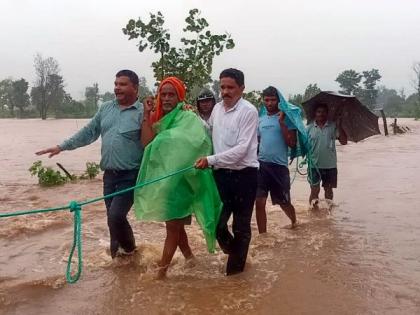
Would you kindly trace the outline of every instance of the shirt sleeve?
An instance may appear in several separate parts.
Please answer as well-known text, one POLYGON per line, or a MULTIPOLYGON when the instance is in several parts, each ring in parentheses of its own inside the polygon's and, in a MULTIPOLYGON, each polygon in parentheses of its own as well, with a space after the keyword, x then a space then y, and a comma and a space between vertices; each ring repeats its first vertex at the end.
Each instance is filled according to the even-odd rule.
POLYGON ((248 150, 255 140, 258 126, 258 115, 256 111, 248 111, 240 121, 239 124, 239 131, 237 145, 231 148, 224 152, 213 155, 207 157, 209 165, 214 166, 221 168, 228 168, 237 165, 247 154, 248 150))
POLYGON ((98 139, 100 135, 101 126, 100 121, 101 112, 99 109, 98 111, 88 124, 81 129, 75 134, 70 138, 66 140, 58 146, 63 150, 71 150, 88 145, 92 143, 98 139))

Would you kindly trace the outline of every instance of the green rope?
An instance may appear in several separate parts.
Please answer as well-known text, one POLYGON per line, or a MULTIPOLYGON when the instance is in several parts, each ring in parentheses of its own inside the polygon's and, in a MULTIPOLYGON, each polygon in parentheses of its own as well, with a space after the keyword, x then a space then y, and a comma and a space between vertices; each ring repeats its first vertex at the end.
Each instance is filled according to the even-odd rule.
POLYGON ((73 242, 68 259, 66 271, 66 281, 71 284, 78 282, 82 272, 82 238, 81 236, 82 206, 120 195, 136 189, 158 182, 167 178, 181 174, 191 170, 195 166, 190 166, 179 170, 157 178, 144 182, 138 184, 134 186, 114 193, 91 199, 86 200, 82 202, 72 201, 66 206, 55 207, 42 209, 28 210, 24 210, 12 212, 0 213, 0 218, 14 217, 17 216, 66 210, 66 209, 70 209, 74 216, 73 220, 74 224, 73 235, 73 242), (76 274, 72 275, 72 261, 76 248, 78 257, 76 274))
POLYGON ((79 279, 82 272, 82 253, 81 230, 81 211, 82 209, 80 204, 75 201, 71 201, 69 205, 70 210, 74 215, 73 244, 69 256, 66 271, 66 278, 67 282, 71 284, 76 283, 79 279), (78 259, 76 275, 72 276, 71 269, 73 255, 76 248, 77 248, 77 253, 78 259))
POLYGON ((296 159, 296 167, 295 167, 293 176, 291 180, 290 181, 290 185, 294 185, 293 184, 296 178, 297 174, 299 171, 299 156, 297 156, 296 159))
POLYGON ((317 186, 320 182, 320 178, 321 178, 319 169, 316 164, 313 160, 310 152, 309 151, 305 158, 305 159, 301 161, 303 162, 297 163, 296 170, 300 175, 307 175, 307 179, 308 183, 312 186, 317 186), (307 168, 307 172, 305 173, 301 172, 300 170, 304 168, 306 164, 307 168), (316 182, 314 179, 314 170, 318 175, 318 179, 316 182))

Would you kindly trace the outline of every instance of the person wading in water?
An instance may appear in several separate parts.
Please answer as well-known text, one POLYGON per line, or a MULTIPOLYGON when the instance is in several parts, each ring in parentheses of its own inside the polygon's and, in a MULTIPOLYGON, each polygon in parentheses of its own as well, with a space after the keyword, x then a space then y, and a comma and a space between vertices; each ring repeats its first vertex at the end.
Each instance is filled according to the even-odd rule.
POLYGON ((243 272, 245 266, 251 235, 251 218, 256 195, 257 183, 257 170, 259 165, 257 157, 258 138, 257 140, 258 114, 255 106, 242 98, 244 87, 244 75, 242 71, 235 69, 226 69, 220 73, 220 84, 222 101, 216 104, 208 122, 212 135, 214 154, 197 160, 196 168, 206 168, 210 166, 214 168, 214 175, 223 204, 223 208, 217 230, 217 239, 222 250, 229 255, 226 270, 226 275, 232 275, 243 272), (227 223, 233 214, 232 233, 229 231, 227 223))
POLYGON ((311 191, 309 201, 314 210, 318 209, 319 196, 321 182, 325 192, 325 199, 332 201, 333 199, 333 188, 337 188, 337 156, 335 143, 337 138, 342 145, 347 145, 347 136, 340 124, 340 122, 336 123, 328 120, 328 104, 321 103, 316 105, 315 110, 315 120, 307 128, 309 138, 311 146, 311 154, 315 168, 311 170, 312 177, 311 180, 311 191))
POLYGON ((279 98, 276 88, 270 86, 264 90, 262 94, 264 105, 266 109, 266 114, 260 116, 258 133, 259 137, 259 148, 258 157, 260 165, 258 172, 258 183, 256 203, 256 216, 259 233, 265 233, 267 229, 266 203, 269 191, 271 198, 273 204, 278 204, 291 221, 291 227, 294 228, 297 223, 295 209, 291 202, 290 191, 290 178, 288 166, 288 147, 295 148, 297 141, 297 134, 296 129, 290 120, 279 108, 279 98))
MULTIPOLYGON (((101 136, 102 140, 100 168, 104 171, 103 180, 103 191, 104 195, 113 193, 135 185, 143 151, 143 147, 140 142, 140 128, 143 118, 143 106, 138 100, 138 90, 139 80, 137 74, 130 70, 121 70, 116 75, 114 84, 115 100, 103 103, 89 123, 69 139, 59 145, 37 152, 36 155, 49 154, 50 158, 64 151, 73 150, 91 144, 101 136)), ((133 191, 104 200, 107 211, 107 219, 110 235, 110 253, 112 258, 121 255, 131 255, 136 247, 132 229, 127 219, 127 215, 133 204, 133 191)))

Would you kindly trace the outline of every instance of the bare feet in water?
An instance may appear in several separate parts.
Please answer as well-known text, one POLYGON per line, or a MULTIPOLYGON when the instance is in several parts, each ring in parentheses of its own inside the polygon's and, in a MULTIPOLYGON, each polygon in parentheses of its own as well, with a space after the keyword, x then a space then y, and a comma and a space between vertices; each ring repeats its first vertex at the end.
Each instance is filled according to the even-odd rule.
POLYGON ((300 226, 300 222, 298 221, 295 222, 290 224, 283 227, 283 229, 288 229, 293 230, 299 227, 300 226))
POLYGON ((319 201, 318 199, 314 199, 311 203, 310 206, 310 210, 314 211, 318 211, 320 210, 319 207, 319 201))
POLYGON ((193 255, 192 255, 187 258, 185 258, 185 267, 190 268, 194 268, 197 264, 198 263, 196 257, 193 255))
POLYGON ((158 269, 155 279, 158 280, 164 280, 166 278, 167 272, 169 265, 163 266, 158 265, 158 269))

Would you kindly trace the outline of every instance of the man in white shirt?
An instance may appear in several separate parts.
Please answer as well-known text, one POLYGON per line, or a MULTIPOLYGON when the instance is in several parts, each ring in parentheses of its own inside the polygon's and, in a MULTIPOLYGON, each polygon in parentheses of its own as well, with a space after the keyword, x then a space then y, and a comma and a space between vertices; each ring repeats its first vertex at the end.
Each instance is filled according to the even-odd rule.
POLYGON ((213 155, 200 158, 196 163, 196 168, 205 168, 211 166, 215 169, 214 174, 220 195, 224 205, 220 218, 217 230, 217 239, 222 250, 229 255, 226 270, 226 275, 231 275, 243 272, 251 238, 251 228, 250 224, 257 186, 257 170, 259 165, 257 157, 258 138, 257 140, 258 114, 256 107, 242 98, 244 87, 244 74, 239 70, 230 68, 223 71, 220 75, 220 85, 222 101, 216 104, 208 122, 211 129, 214 151, 213 155), (229 230, 227 224, 232 213, 233 215, 232 229, 233 235, 229 230))

